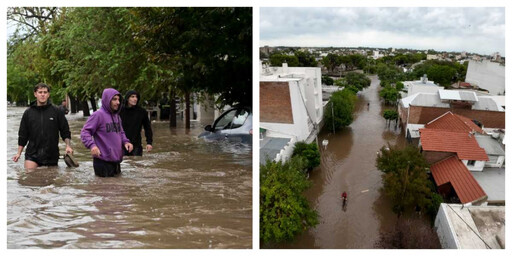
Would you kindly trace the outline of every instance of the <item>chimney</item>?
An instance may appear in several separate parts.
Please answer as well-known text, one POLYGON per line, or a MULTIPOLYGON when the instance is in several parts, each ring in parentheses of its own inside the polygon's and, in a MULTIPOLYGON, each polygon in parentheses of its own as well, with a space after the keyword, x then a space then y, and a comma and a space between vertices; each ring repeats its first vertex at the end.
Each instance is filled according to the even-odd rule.
POLYGON ((284 74, 288 73, 288 65, 285 61, 284 63, 282 63, 283 72, 284 74))

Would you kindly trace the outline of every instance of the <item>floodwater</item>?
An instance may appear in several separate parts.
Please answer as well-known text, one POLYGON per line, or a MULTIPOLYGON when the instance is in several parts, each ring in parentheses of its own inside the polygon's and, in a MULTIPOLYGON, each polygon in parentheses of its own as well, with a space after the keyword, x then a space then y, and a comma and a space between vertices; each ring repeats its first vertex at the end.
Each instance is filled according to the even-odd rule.
POLYGON ((279 248, 373 248, 381 232, 392 230, 396 221, 396 215, 392 212, 390 203, 383 194, 381 172, 374 166, 378 150, 383 146, 399 144, 404 146, 405 138, 399 127, 395 128, 394 120, 389 127, 382 115, 384 107, 380 102, 378 94, 380 80, 375 76, 371 76, 372 83, 370 87, 359 93, 354 120, 350 126, 333 134, 331 129, 324 127, 318 138, 319 144, 325 139, 329 141, 326 149, 321 148, 321 165, 310 173, 310 179, 313 183, 312 187, 304 193, 312 205, 319 214, 319 225, 298 236, 294 242, 278 245, 279 248), (344 190, 348 193, 348 200, 346 211, 342 210, 341 194, 344 190), (370 103, 369 109, 366 103, 370 103))
MULTIPOLYGON (((177 128, 169 129, 168 122, 156 122, 152 124, 154 136, 153 151, 141 157, 125 157, 121 165, 122 173, 119 177, 101 178, 94 175, 90 153, 80 142, 80 130, 86 119, 80 114, 67 115, 72 135, 72 143, 76 159, 81 165, 77 168, 68 168, 61 159, 57 167, 43 167, 29 172, 23 169, 24 153, 17 164, 11 160, 17 149, 17 134, 21 117, 25 109, 8 107, 7 112, 7 193, 7 248, 252 248, 252 150, 250 146, 205 141, 197 138, 205 124, 192 122, 192 129, 177 128)), ((61 140, 60 147, 62 154, 65 145, 61 140)))

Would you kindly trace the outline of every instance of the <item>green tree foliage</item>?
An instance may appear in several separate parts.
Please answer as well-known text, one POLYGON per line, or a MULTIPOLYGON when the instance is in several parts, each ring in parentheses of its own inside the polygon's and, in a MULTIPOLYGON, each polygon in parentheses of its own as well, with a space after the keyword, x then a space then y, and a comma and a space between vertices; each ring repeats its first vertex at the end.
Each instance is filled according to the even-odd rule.
POLYGON ((266 165, 261 166, 260 171, 260 238, 265 243, 288 241, 293 240, 295 236, 318 224, 318 214, 310 206, 307 200, 302 193, 311 186, 311 182, 307 180, 306 175, 303 171, 305 164, 302 158, 298 157, 294 157, 285 163, 267 161, 266 165))
POLYGON ((25 43, 19 43, 15 46, 11 47, 12 52, 8 54, 7 59, 7 99, 12 102, 17 102, 20 106, 34 99, 33 92, 33 87, 43 79, 41 77, 37 71, 38 67, 34 65, 38 62, 36 60, 38 57, 38 49, 37 44, 30 40, 26 40, 25 43))
POLYGON ((417 80, 425 74, 427 74, 428 78, 436 83, 446 87, 458 81, 464 81, 467 71, 467 63, 463 64, 459 64, 458 62, 442 61, 433 60, 429 60, 415 67, 412 73, 417 80))
MULTIPOLYGON (((17 37, 18 42, 8 44, 10 63, 23 66, 10 69, 11 74, 17 72, 38 74, 38 82, 45 82, 52 85, 52 95, 66 92, 81 99, 100 95, 104 88, 113 87, 122 92, 131 89, 136 89, 147 99, 159 97, 161 93, 175 88, 183 92, 203 92, 219 95, 218 100, 221 104, 237 104, 252 105, 252 8, 85 8, 60 8, 44 18, 42 28, 38 29, 30 39, 21 40, 17 37), (28 62, 22 63, 18 61, 22 55, 32 56, 28 62), (29 54, 15 49, 30 49, 29 54)), ((23 84, 12 84, 9 95, 15 95, 13 86, 22 87, 23 84)))
POLYGON ((386 122, 393 120, 395 120, 395 122, 396 124, 399 116, 397 111, 395 110, 384 110, 383 115, 383 116, 386 120, 386 122))
POLYGON ((431 182, 426 173, 428 165, 419 150, 411 145, 403 149, 398 149, 397 147, 383 148, 381 149, 376 161, 377 168, 384 173, 383 177, 384 189, 385 193, 390 198, 393 203, 393 211, 399 215, 406 210, 413 209, 417 206, 423 209, 427 209, 432 202, 431 182))
POLYGON ((341 65, 341 61, 338 55, 330 53, 328 55, 322 58, 322 64, 331 72, 337 67, 340 65, 341 65))
POLYGON ((299 68, 300 67, 317 67, 318 64, 314 56, 308 52, 300 51, 295 51, 294 55, 297 57, 299 65, 298 63, 299 68))
POLYGON ((353 121, 353 113, 355 106, 355 102, 357 101, 357 97, 353 91, 347 88, 340 91, 333 93, 328 104, 324 113, 325 121, 325 126, 329 128, 333 127, 333 121, 334 123, 334 129, 337 130, 350 125, 353 121))
POLYGON ((311 142, 313 143, 308 144, 304 142, 296 142, 294 150, 292 156, 297 156, 301 157, 305 160, 306 168, 310 170, 320 165, 320 153, 317 145, 316 142, 311 142))
POLYGON ((379 96, 381 97, 385 100, 385 104, 389 104, 393 105, 397 103, 398 99, 400 98, 400 94, 398 90, 394 87, 390 85, 386 85, 381 91, 380 89, 379 96))
POLYGON ((174 84, 184 92, 202 91, 212 94, 220 94, 219 98, 223 104, 231 105, 238 103, 245 105, 252 105, 252 8, 166 8, 161 7, 157 8, 136 8, 132 11, 134 15, 134 32, 137 36, 137 40, 151 59, 176 72, 174 84))
POLYGON ((371 79, 370 79, 365 75, 360 73, 354 72, 350 72, 346 74, 345 77, 346 84, 354 86, 360 91, 364 89, 365 88, 369 87, 371 83, 371 79))
POLYGON ((366 67, 366 63, 367 61, 365 57, 363 55, 359 54, 350 54, 352 55, 347 55, 339 56, 338 59, 340 60, 338 60, 340 64, 344 64, 346 68, 346 70, 363 69, 366 67))
POLYGON ((269 59, 270 61, 270 65, 273 66, 279 67, 282 66, 283 63, 287 63, 289 67, 298 67, 299 65, 299 61, 296 55, 288 55, 280 53, 274 53, 276 54, 272 54, 269 59))
POLYGON ((377 72, 377 76, 378 75, 381 82, 385 82, 394 83, 400 80, 402 76, 402 72, 396 67, 392 65, 387 65, 383 63, 378 63, 376 68, 377 72))
POLYGON ((326 75, 323 75, 322 78, 322 84, 329 85, 333 85, 334 83, 334 79, 333 79, 330 77, 326 75))
POLYGON ((402 82, 398 82, 395 84, 395 88, 399 91, 402 91, 404 87, 404 84, 402 82))

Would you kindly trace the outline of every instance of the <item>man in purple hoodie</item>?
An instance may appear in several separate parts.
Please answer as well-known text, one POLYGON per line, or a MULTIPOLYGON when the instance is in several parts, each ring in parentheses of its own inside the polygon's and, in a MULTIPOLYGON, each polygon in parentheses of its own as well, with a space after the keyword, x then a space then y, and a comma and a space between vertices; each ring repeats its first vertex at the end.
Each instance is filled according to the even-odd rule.
POLYGON ((95 174, 101 177, 111 177, 120 174, 120 164, 123 158, 123 146, 129 152, 133 151, 133 146, 127 138, 124 132, 119 114, 121 107, 120 101, 121 97, 120 93, 116 89, 108 88, 103 91, 102 98, 102 104, 101 109, 93 113, 86 122, 81 132, 81 139, 84 145, 90 150, 93 157, 93 163, 95 174))

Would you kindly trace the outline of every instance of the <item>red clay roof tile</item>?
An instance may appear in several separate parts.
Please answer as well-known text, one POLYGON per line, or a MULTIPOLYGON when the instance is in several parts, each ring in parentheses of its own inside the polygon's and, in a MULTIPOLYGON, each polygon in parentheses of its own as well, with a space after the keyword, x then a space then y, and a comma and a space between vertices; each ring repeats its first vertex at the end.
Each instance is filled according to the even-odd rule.
POLYGON ((469 160, 488 161, 489 159, 484 149, 480 147, 474 136, 469 133, 446 131, 447 130, 429 129, 420 129, 420 140, 422 148, 427 151, 448 152, 456 153, 459 159, 469 160))
POLYGON ((435 181, 438 187, 439 186, 450 182, 456 193, 462 203, 468 203, 482 198, 486 196, 486 194, 470 172, 462 162, 455 155, 432 165, 430 168, 435 181))
POLYGON ((444 114, 430 122, 425 125, 425 128, 435 129, 439 129, 453 131, 465 132, 470 133, 468 132, 474 131, 484 135, 485 132, 468 118, 460 115, 454 114, 449 111, 444 114))

